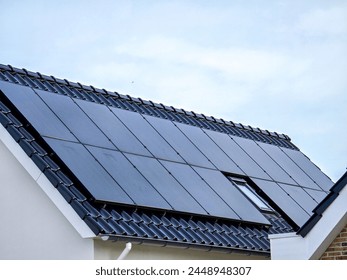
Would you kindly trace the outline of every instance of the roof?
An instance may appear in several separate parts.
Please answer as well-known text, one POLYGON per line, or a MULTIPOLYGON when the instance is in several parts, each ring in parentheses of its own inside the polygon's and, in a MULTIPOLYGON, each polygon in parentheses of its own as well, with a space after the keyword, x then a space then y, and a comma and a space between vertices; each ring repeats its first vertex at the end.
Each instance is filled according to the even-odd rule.
POLYGON ((270 234, 269 237, 271 245, 271 259, 320 259, 335 239, 343 230, 346 226, 347 222, 347 209, 346 205, 347 197, 347 171, 332 187, 328 195, 317 206, 313 211, 313 214, 307 222, 296 232, 277 234, 270 234))
POLYGON ((104 90, 0 64, 0 122, 95 234, 117 240, 125 238, 145 242, 158 242, 188 247, 206 247, 214 249, 269 254, 268 234, 289 232, 300 228, 313 214, 312 210, 324 199, 333 182, 293 144, 288 136, 187 111, 104 90), (260 210, 229 180, 229 176, 242 178, 263 199, 275 210, 269 214, 260 210))
POLYGON ((315 209, 312 210, 313 214, 307 222, 299 229, 297 233, 304 237, 306 236, 315 225, 321 219, 324 212, 335 200, 336 199, 347 184, 347 172, 345 172, 341 177, 331 188, 327 196, 317 205, 315 209))

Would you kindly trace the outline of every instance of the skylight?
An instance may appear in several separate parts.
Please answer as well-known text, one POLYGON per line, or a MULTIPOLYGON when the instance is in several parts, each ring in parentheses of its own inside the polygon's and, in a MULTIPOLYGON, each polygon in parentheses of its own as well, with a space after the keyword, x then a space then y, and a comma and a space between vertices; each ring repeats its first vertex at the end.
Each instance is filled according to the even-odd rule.
POLYGON ((242 192, 245 196, 259 208, 264 211, 268 211, 273 212, 272 208, 251 188, 245 180, 239 178, 229 177, 228 177, 231 182, 242 192))

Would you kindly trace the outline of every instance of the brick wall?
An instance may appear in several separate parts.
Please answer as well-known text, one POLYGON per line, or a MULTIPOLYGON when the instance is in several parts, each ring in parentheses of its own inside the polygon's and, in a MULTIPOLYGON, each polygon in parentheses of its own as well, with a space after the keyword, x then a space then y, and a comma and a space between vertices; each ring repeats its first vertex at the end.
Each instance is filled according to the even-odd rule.
POLYGON ((347 260, 347 223, 340 233, 330 245, 324 254, 322 255, 320 259, 323 260, 347 260))

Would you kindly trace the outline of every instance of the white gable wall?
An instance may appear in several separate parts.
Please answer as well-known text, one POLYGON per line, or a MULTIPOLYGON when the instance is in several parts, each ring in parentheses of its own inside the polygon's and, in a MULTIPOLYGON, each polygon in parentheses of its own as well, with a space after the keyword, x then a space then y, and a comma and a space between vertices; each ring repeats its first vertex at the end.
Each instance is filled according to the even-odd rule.
POLYGON ((92 236, 93 234, 41 172, 2 126, 0 125, 0 221, 1 225, 0 236, 0 259, 93 259, 94 255, 93 239, 88 238, 81 238, 81 234, 85 237, 92 236), (54 196, 59 209, 48 196, 54 196), (68 215, 70 221, 66 220, 68 215), (16 159, 20 158, 21 163, 16 159), (46 188, 45 192, 42 187, 46 188))

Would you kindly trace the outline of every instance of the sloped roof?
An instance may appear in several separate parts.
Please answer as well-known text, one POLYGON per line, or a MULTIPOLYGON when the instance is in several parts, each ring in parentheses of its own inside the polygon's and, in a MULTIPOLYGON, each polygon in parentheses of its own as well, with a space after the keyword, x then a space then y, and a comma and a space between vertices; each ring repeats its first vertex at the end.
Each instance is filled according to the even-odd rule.
POLYGON ((342 190, 347 184, 347 172, 345 172, 340 178, 331 188, 327 196, 312 210, 313 214, 307 222, 299 229, 297 233, 304 237, 306 236, 315 225, 321 218, 324 212, 334 201, 339 195, 339 194, 342 190))
POLYGON ((107 91, 0 64, 0 122, 82 218, 97 235, 107 235, 114 239, 131 238, 145 242, 164 242, 184 246, 205 246, 222 249, 269 253, 268 233, 289 232, 302 226, 312 215, 312 211, 325 196, 332 183, 291 141, 288 136, 187 111, 107 91), (265 214, 245 198, 237 188, 226 178, 230 175, 243 178, 277 211, 265 214))
POLYGON ((294 232, 278 234, 271 234, 268 236, 271 241, 271 259, 320 259, 323 254, 335 239, 341 232, 346 225, 347 221, 347 171, 345 173, 331 188, 328 195, 322 200, 312 212, 314 213, 299 230, 294 232))

